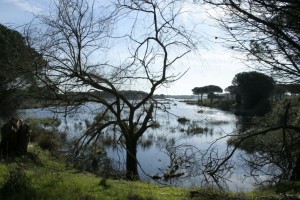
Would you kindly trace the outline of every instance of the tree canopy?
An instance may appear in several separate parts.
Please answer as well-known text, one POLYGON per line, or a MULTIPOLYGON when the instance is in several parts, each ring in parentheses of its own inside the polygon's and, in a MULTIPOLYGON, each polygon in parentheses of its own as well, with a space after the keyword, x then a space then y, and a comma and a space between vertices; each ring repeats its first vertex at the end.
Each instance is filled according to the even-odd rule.
POLYGON ((7 118, 11 117, 18 108, 24 96, 25 89, 37 84, 34 74, 42 68, 43 64, 43 58, 33 49, 28 45, 24 37, 17 31, 0 24, 0 47, 1 45, 0 54, 0 93, 1 97, 0 104, 0 118, 7 118))
POLYGON ((292 95, 299 94, 300 94, 300 84, 286 84, 285 87, 286 91, 292 94, 292 95))
POLYGON ((204 87, 196 87, 192 89, 192 91, 194 95, 198 95, 198 101, 199 99, 199 94, 200 96, 201 104, 203 101, 203 96, 206 92, 206 88, 204 87))
POLYGON ((203 95, 205 94, 210 95, 211 99, 212 102, 213 99, 215 94, 213 93, 218 92, 220 93, 223 92, 222 88, 218 87, 220 86, 212 85, 208 85, 206 86, 200 87, 196 87, 192 89, 193 94, 198 95, 202 96, 201 97, 201 102, 202 104, 203 95))
POLYGON ((237 94, 237 86, 233 85, 231 85, 227 87, 226 86, 225 91, 228 92, 233 96, 237 94))
POLYGON ((119 134, 121 144, 125 148, 126 164, 126 178, 131 179, 138 179, 137 142, 147 129, 155 125, 155 109, 159 108, 158 103, 154 97, 154 93, 159 87, 177 80, 182 74, 172 72, 173 65, 192 50, 195 46, 193 41, 192 32, 185 29, 180 22, 181 10, 180 1, 144 1, 116 0, 108 6, 101 6, 97 1, 77 0, 58 0, 52 14, 48 16, 40 16, 38 25, 44 26, 38 36, 32 36, 40 39, 37 45, 47 61, 47 67, 40 79, 48 85, 58 89, 57 95, 52 98, 58 103, 62 102, 65 106, 71 103, 72 107, 67 107, 66 112, 73 112, 67 108, 73 109, 82 106, 86 106, 87 101, 98 104, 101 108, 101 112, 95 121, 75 143, 75 152, 78 153, 87 146, 96 143, 102 133, 107 130, 119 134), (146 91, 141 95, 128 95, 121 91, 126 89, 135 90, 134 86, 142 86, 146 86, 146 91), (116 60, 116 54, 121 50, 120 60, 116 60), (97 94, 105 94, 111 98, 105 98, 97 94), (85 95, 73 95, 80 92, 85 95))
POLYGON ((214 85, 206 85, 208 86, 204 86, 205 90, 207 94, 212 93, 222 93, 223 91, 221 87, 214 85))
POLYGON ((261 73, 254 71, 250 72, 244 72, 236 74, 232 82, 235 87, 236 85, 237 91, 237 96, 238 94, 241 98, 242 109, 248 110, 252 110, 258 107, 262 107, 262 109, 264 109, 268 107, 265 103, 267 102, 269 97, 271 96, 275 86, 275 82, 274 82, 273 78, 261 73))

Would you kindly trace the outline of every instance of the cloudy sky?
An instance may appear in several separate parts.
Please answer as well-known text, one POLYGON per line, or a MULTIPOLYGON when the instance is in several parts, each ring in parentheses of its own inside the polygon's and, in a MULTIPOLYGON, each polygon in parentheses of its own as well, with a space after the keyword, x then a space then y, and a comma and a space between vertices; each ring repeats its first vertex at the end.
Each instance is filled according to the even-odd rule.
MULTIPOLYGON (((191 55, 184 58, 180 61, 176 67, 177 69, 182 71, 189 68, 188 72, 179 80, 167 88, 161 88, 156 92, 159 94, 192 94, 191 90, 195 87, 207 85, 218 85, 224 89, 231 84, 231 82, 235 74, 245 71, 249 69, 240 62, 237 58, 236 52, 232 52, 224 47, 218 40, 215 40, 215 37, 223 33, 219 30, 211 26, 214 23, 202 9, 201 14, 199 14, 200 10, 194 10, 195 15, 191 15, 187 16, 187 20, 193 20, 189 18, 196 20, 200 20, 202 24, 200 28, 203 38, 201 42, 203 44, 199 49, 198 55, 191 55)), ((51 3, 49 0, 0 0, 0 23, 10 27, 17 27, 29 22, 34 16, 48 11, 51 3)), ((192 8, 186 8, 189 9, 194 9, 197 5, 192 8)))

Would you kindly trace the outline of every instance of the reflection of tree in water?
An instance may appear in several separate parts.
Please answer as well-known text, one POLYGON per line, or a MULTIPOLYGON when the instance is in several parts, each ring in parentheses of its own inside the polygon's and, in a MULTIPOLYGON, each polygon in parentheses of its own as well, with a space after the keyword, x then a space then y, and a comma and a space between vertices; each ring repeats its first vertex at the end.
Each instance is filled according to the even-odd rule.
MULTIPOLYGON (((216 149, 208 154, 206 154, 185 141, 198 137, 213 137, 217 134, 224 137, 224 132, 221 127, 230 123, 230 121, 223 117, 218 117, 208 116, 208 118, 203 120, 199 119, 188 120, 184 123, 180 123, 172 118, 159 118, 154 121, 155 125, 154 128, 148 130, 138 141, 138 147, 144 151, 151 149, 153 147, 157 150, 165 154, 170 159, 163 160, 170 163, 165 163, 159 167, 155 167, 154 172, 148 176, 158 182, 170 185, 182 185, 188 180, 192 180, 199 185, 214 185, 215 180, 213 178, 218 179, 220 185, 222 177, 211 176, 209 170, 213 171, 213 162, 217 165, 222 160, 220 155, 218 155, 216 149), (215 161, 212 161, 214 156, 219 156, 215 161)), ((117 129, 110 128, 105 130, 99 137, 98 140, 104 148, 112 150, 117 157, 114 156, 114 163, 119 163, 120 168, 124 167, 124 155, 125 151, 123 150, 124 138, 120 136, 117 129)), ((216 114, 216 112, 209 111, 213 114, 216 114)), ((225 174, 228 173, 224 171, 225 174)))
POLYGON ((227 136, 221 126, 231 123, 229 121, 220 119, 212 119, 210 120, 205 120, 201 121, 193 120, 181 120, 185 123, 179 123, 175 130, 178 132, 182 132, 182 134, 174 139, 165 138, 164 143, 159 147, 164 147, 165 151, 164 152, 169 158, 170 162, 168 166, 159 169, 159 173, 155 174, 152 178, 158 182, 165 184, 180 185, 187 179, 196 180, 197 185, 213 187, 226 188, 227 186, 227 182, 232 175, 234 163, 230 161, 222 163, 230 151, 225 148, 225 152, 221 153, 218 148, 214 147, 214 143, 207 149, 201 150, 190 144, 182 142, 187 138, 198 136, 212 136, 218 134, 222 138, 227 136), (213 127, 220 127, 220 131, 216 131, 213 127))
POLYGON ((124 140, 120 135, 115 132, 108 132, 101 134, 98 139, 99 143, 105 148, 112 148, 113 150, 117 150, 119 147, 121 142, 124 142, 124 140))
POLYGON ((151 148, 154 142, 155 137, 154 136, 151 132, 150 134, 146 134, 139 139, 138 142, 138 146, 140 146, 143 150, 147 150, 147 149, 151 148))
POLYGON ((156 143, 156 147, 159 149, 164 149, 166 146, 169 140, 170 140, 173 138, 169 138, 165 136, 157 136, 156 143))
POLYGON ((236 124, 237 128, 239 131, 240 132, 244 132, 250 128, 251 128, 252 124, 253 126, 252 117, 248 116, 240 116, 237 118, 238 120, 236 124))
MULTIPOLYGON (((125 141, 123 137, 120 137, 120 135, 116 133, 110 132, 109 133, 105 133, 100 136, 98 140, 101 145, 106 148, 111 148, 114 150, 116 150, 122 146, 122 145, 125 141)), ((150 134, 148 137, 141 137, 138 141, 138 146, 139 146, 144 150, 148 149, 153 145, 154 141, 154 136, 150 134)))
POLYGON ((187 177, 190 177, 191 174, 189 170, 195 163, 196 162, 195 158, 196 148, 193 146, 185 144, 181 144, 176 142, 176 139, 172 138, 168 140, 167 141, 163 152, 168 156, 169 160, 169 165, 164 168, 159 168, 159 172, 152 176, 152 180, 153 179, 160 183, 165 184, 171 184, 171 185, 175 184, 180 183, 180 180, 187 177))

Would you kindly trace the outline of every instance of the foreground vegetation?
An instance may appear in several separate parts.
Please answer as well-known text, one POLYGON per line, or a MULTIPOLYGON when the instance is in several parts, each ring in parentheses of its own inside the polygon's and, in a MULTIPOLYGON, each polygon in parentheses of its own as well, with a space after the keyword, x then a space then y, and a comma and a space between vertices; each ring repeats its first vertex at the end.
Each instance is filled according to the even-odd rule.
POLYGON ((154 185, 138 182, 129 182, 121 180, 111 180, 102 178, 86 172, 81 172, 54 157, 47 151, 43 151, 38 147, 31 147, 29 156, 19 158, 12 162, 6 163, 1 163, 0 167, 1 169, 0 180, 2 199, 181 199, 186 196, 188 190, 163 187, 159 185, 154 185), (39 155, 36 157, 33 155, 39 155))
POLYGON ((90 173, 79 171, 68 164, 61 158, 55 157, 48 151, 43 151, 37 144, 29 147, 30 153, 26 156, 6 162, 2 161, 0 164, 0 188, 1 199, 16 199, 20 200, 25 199, 117 199, 136 199, 141 200, 145 199, 149 200, 154 199, 220 199, 242 199, 246 200, 257 199, 281 199, 280 195, 275 192, 288 192, 300 195, 300 189, 296 185, 294 188, 286 185, 280 189, 276 188, 261 190, 248 193, 232 193, 209 189, 192 189, 167 187, 160 185, 144 183, 137 181, 133 181, 115 180, 98 177, 90 173))

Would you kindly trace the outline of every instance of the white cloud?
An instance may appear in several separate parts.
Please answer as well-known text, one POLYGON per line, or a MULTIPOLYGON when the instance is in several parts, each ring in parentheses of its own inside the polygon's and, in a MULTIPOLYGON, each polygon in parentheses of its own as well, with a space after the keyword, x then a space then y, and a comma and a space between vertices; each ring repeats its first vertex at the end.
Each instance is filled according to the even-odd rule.
POLYGON ((9 3, 14 5, 27 12, 28 12, 32 13, 37 14, 41 12, 42 12, 42 8, 40 7, 35 3, 24 0, 4 0, 5 3, 9 3))

